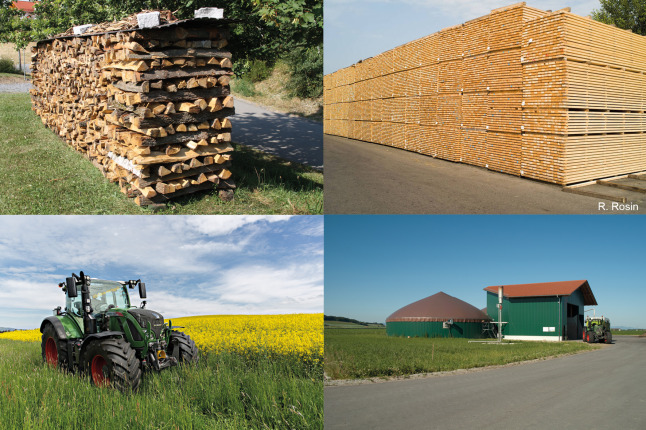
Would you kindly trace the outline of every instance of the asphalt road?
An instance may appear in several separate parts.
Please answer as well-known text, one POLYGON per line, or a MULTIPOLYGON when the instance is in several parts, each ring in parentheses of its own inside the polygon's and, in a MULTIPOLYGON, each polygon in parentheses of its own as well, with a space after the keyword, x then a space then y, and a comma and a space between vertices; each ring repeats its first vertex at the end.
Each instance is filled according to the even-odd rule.
POLYGON ((596 198, 566 193, 558 186, 490 171, 469 165, 446 161, 390 147, 328 135, 324 135, 326 175, 325 180, 325 210, 326 214, 490 214, 589 214, 646 213, 646 204, 639 204, 639 210, 599 210, 599 203, 604 202, 609 209, 612 202, 596 198))
POLYGON ((0 83, 0 93, 21 93, 28 92, 32 87, 31 82, 12 82, 10 83, 0 83))
MULTIPOLYGON (((614 344, 600 350, 556 359, 453 375, 350 386, 329 386, 324 388, 324 426, 326 430, 339 429, 390 429, 499 429, 646 429, 646 338, 616 336, 614 344)), ((502 347, 484 344, 483 348, 502 347)))
POLYGON ((233 124, 232 139, 237 142, 288 160, 293 161, 319 169, 323 169, 323 128, 322 123, 287 114, 270 111, 256 104, 239 99, 235 99, 236 114, 231 119, 233 124))

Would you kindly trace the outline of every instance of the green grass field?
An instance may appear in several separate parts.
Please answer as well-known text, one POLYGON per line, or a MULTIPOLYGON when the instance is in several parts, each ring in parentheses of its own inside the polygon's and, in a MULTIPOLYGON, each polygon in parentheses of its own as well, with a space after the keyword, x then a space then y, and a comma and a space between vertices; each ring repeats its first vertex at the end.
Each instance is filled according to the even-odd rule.
MULTIPOLYGON (((31 110, 28 94, 0 94, 0 214, 144 214, 151 213, 150 209, 141 208, 121 193, 117 185, 108 181, 85 157, 68 146, 43 124, 31 110)), ((222 202, 215 192, 203 192, 175 200, 158 214, 321 214, 323 210, 323 174, 307 167, 293 164, 241 145, 235 145, 232 170, 237 187, 234 202, 222 202)))
POLYGON ((352 379, 374 377, 396 376, 498 365, 572 353, 599 348, 598 346, 575 342, 516 342, 512 344, 502 345, 475 343, 468 343, 468 339, 387 337, 385 329, 361 330, 325 328, 325 340, 324 367, 327 376, 336 379, 352 379))
POLYGON ((646 330, 644 329, 637 329, 635 330, 611 330, 611 332, 613 336, 622 335, 639 335, 646 334, 646 330))
POLYGON ((140 390, 135 394, 124 394, 112 389, 93 387, 87 379, 76 374, 69 374, 47 366, 42 362, 40 343, 0 340, 0 429, 124 428, 129 429, 259 429, 278 428, 323 429, 323 388, 321 367, 289 359, 273 361, 259 357, 247 359, 227 354, 202 356, 197 366, 178 367, 159 373, 145 373, 140 390))

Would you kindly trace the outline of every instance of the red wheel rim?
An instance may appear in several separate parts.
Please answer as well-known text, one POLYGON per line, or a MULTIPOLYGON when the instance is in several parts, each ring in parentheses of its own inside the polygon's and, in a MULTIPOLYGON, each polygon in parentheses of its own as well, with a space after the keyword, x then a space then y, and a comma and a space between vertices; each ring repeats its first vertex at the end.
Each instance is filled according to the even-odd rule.
POLYGON ((58 353, 57 348, 56 341, 51 337, 47 339, 45 346, 45 357, 47 363, 55 366, 58 362, 58 353))
POLYGON ((93 381, 96 386, 104 386, 109 384, 109 378, 103 372, 108 370, 106 369, 107 363, 105 359, 101 355, 97 355, 92 359, 91 366, 91 372, 93 381))

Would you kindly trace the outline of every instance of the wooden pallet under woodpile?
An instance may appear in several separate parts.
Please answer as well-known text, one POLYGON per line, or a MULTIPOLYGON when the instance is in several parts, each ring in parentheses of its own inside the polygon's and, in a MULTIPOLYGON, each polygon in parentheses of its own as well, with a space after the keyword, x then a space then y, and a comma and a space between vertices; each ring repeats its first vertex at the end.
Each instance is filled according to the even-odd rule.
POLYGON ((435 33, 326 76, 324 92, 324 132, 397 147, 448 160, 476 165, 499 171, 563 185, 646 170, 646 38, 572 14, 568 9, 547 13, 520 3, 492 11, 489 15, 435 33), (370 121, 368 130, 357 121, 370 121))

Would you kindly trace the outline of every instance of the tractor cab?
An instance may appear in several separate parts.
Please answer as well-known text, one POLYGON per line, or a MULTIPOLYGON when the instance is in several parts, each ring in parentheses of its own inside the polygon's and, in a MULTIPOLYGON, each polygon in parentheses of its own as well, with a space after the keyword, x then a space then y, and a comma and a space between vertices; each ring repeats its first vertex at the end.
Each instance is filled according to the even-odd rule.
MULTIPOLYGON (((131 305, 130 297, 126 288, 126 283, 102 280, 92 278, 89 285, 91 305, 95 317, 113 308, 124 309, 129 309, 131 305)), ((66 293, 66 311, 80 318, 83 318, 82 301, 80 296, 71 297, 66 293)))

